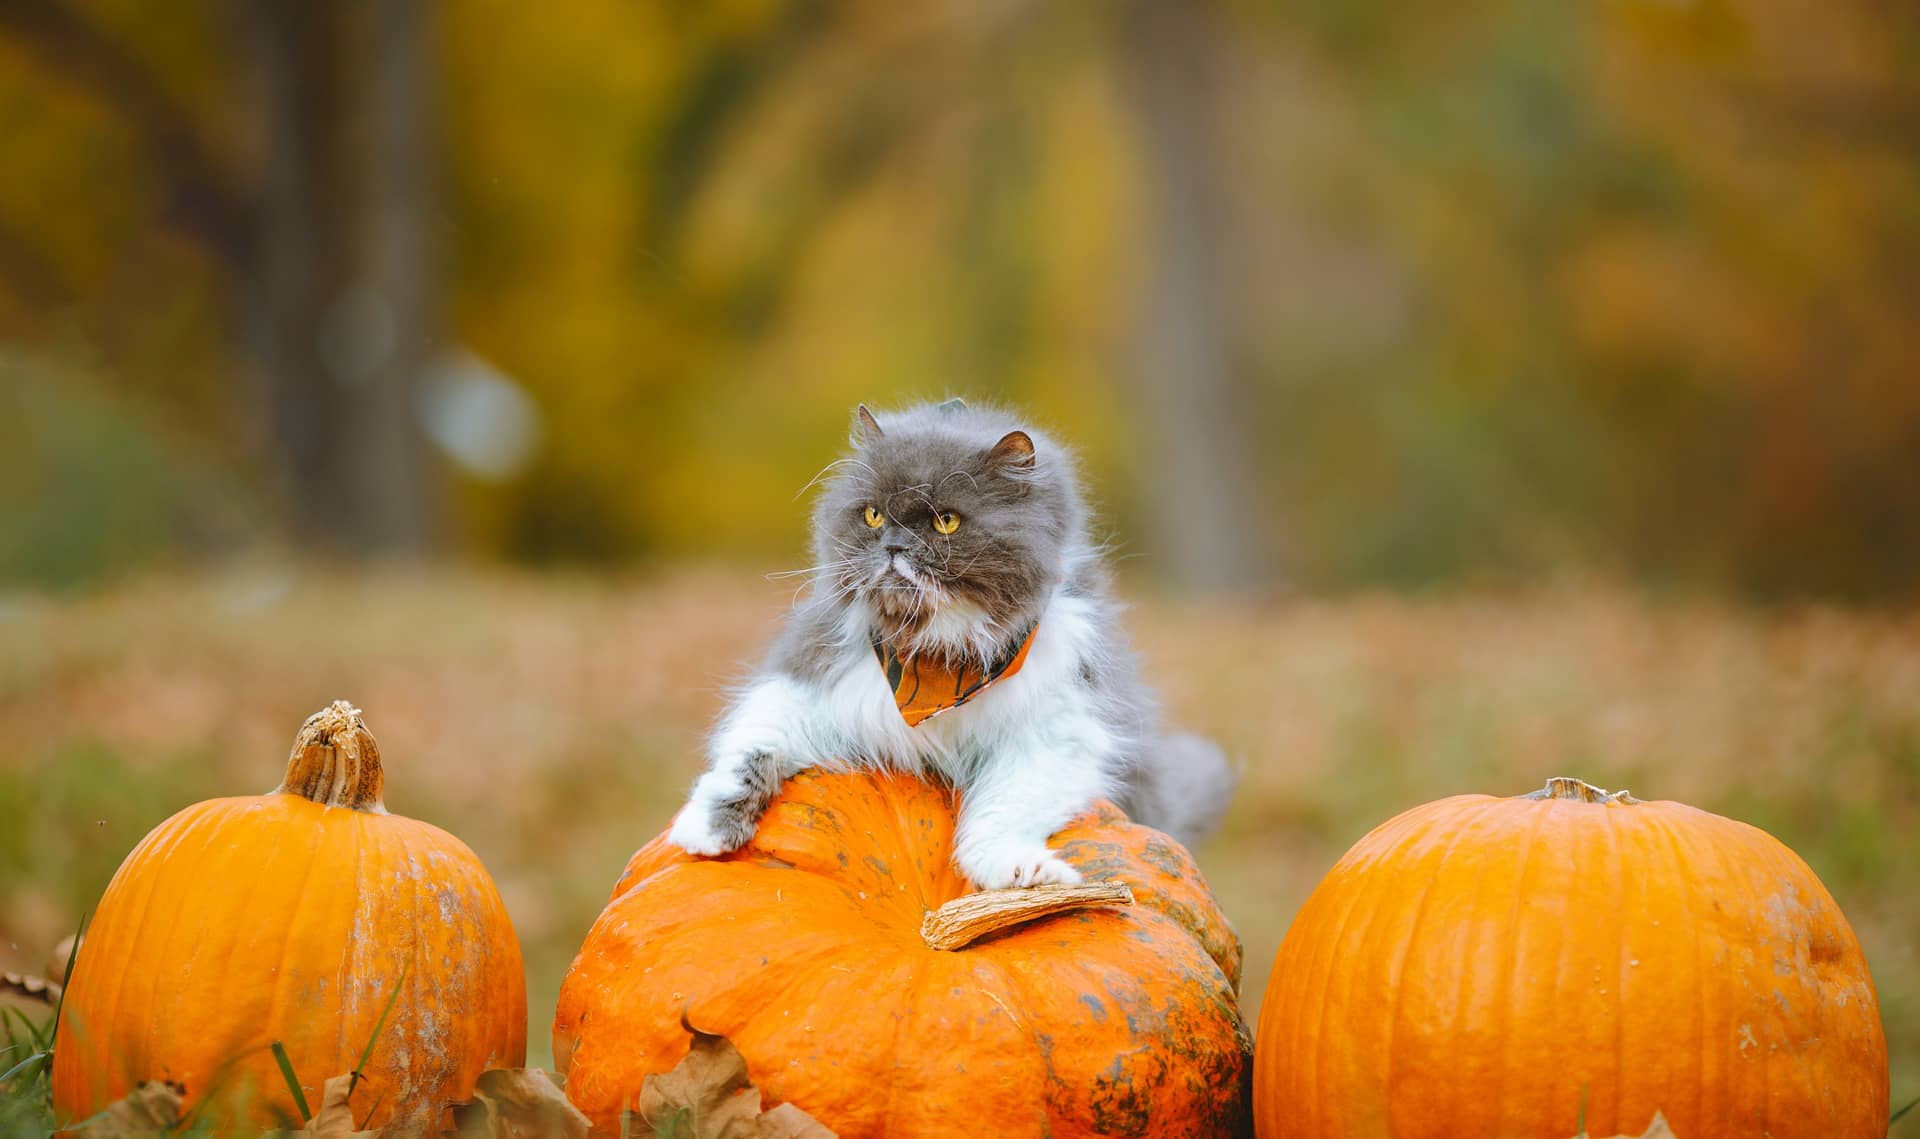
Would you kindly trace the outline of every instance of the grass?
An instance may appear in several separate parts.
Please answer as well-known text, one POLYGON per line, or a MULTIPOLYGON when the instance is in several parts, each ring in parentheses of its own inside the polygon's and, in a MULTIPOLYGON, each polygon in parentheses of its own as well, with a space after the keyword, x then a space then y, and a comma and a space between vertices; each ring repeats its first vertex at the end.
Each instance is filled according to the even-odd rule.
POLYGON ((44 1058, 52 1045, 54 1018, 50 1011, 41 1019, 35 1019, 16 1007, 0 1009, 0 1136, 51 1134, 54 1122, 50 1106, 50 1074, 44 1058))
POLYGON ((1897 1124, 1912 1111, 1916 1106, 1920 1106, 1920 1098, 1917 1098, 1892 1111, 1889 1126, 1897 1124))
POLYGON ((312 1113, 291 1060, 282 1043, 277 1040, 271 1043, 272 1054, 299 1113, 301 1123, 304 1124, 312 1119, 312 1113))
MULTIPOLYGON (((629 853, 664 826, 699 766, 699 739, 730 681, 755 659, 792 591, 746 573, 686 570, 638 582, 412 574, 338 579, 259 571, 207 580, 151 580, 75 601, 0 600, 0 969, 42 970, 45 953, 95 901, 123 854, 165 815, 203 797, 264 790, 277 783, 294 730, 308 713, 339 696, 364 707, 388 763, 388 806, 452 830, 476 849, 499 881, 523 943, 529 972, 530 1064, 550 1063, 547 1023, 565 968, 629 853)), ((1814 609, 1762 612, 1595 588, 1518 595, 1215 602, 1139 601, 1128 620, 1175 721, 1219 738, 1245 765, 1244 785, 1221 833, 1196 854, 1246 943, 1245 1009, 1255 1019, 1271 959, 1293 911, 1340 853, 1371 826, 1416 803, 1463 791, 1522 793, 1561 773, 1649 798, 1675 798, 1761 825, 1795 848, 1823 878, 1861 935, 1879 988, 1899 1103, 1920 1093, 1920 694, 1920 617, 1814 609)))

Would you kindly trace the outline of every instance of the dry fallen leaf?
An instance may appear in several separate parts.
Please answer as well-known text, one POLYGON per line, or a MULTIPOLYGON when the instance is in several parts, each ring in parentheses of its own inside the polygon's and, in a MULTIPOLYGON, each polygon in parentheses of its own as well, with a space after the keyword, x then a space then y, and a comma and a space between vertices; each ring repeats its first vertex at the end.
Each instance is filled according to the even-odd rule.
POLYGON ((834 1133, 793 1104, 784 1104, 762 1113, 760 1091, 751 1084, 744 1058, 724 1036, 701 1032, 682 1022, 694 1038, 689 1054, 671 1072, 648 1076, 644 1081, 637 1113, 629 1117, 630 1134, 668 1139, 836 1139, 834 1133))
POLYGON ((567 1098, 548 1073, 540 1069, 492 1069, 480 1075, 472 1101, 452 1107, 455 1134, 468 1139, 586 1139, 591 1122, 567 1098))
POLYGON ((170 1131, 180 1124, 185 1087, 172 1081, 142 1081, 127 1095, 74 1129, 90 1139, 116 1139, 120 1137, 144 1136, 170 1131))
POLYGON ((67 979, 66 972, 70 960, 76 959, 77 955, 73 952, 76 935, 69 934, 57 944, 48 956, 44 969, 45 976, 54 983, 64 985, 67 979))
POLYGON ((698 1119, 706 1120, 727 1115, 733 1102, 743 1093, 752 1093, 752 1115, 759 1115, 758 1092, 752 1088, 744 1059, 725 1037, 703 1033, 689 1028, 694 1038, 688 1055, 670 1072, 649 1076, 645 1079, 640 1102, 640 1113, 650 1120, 656 1120, 671 1112, 685 1112, 698 1119))
MULTIPOLYGON (((1663 1113, 1656 1112, 1649 1124, 1647 1129, 1641 1136, 1618 1136, 1614 1139, 1677 1139, 1664 1117, 1663 1113)), ((1573 1139, 1591 1139, 1584 1130, 1573 1139)))
POLYGON ((778 1106, 762 1114, 757 1121, 760 1129, 755 1139, 836 1139, 833 1132, 793 1104, 787 1103, 778 1106))
POLYGON ((377 1136, 380 1132, 355 1130, 354 1109, 348 1098, 353 1086, 352 1074, 344 1074, 328 1079, 323 1086, 321 1101, 303 1132, 318 1139, 350 1139, 354 1136, 377 1136))
POLYGON ((39 976, 12 972, 0 972, 0 991, 42 1002, 50 1006, 58 1004, 62 989, 59 983, 39 976))

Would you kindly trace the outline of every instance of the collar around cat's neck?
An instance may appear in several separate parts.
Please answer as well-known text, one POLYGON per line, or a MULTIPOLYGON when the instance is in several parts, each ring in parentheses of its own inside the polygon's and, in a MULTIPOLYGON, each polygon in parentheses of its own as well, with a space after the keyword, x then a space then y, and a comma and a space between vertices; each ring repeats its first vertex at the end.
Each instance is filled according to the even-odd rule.
POLYGON ((985 666, 969 661, 956 669, 938 654, 918 654, 904 658, 875 634, 871 643, 902 717, 911 728, 965 702, 993 684, 1018 672, 1027 658, 1039 626, 1037 619, 1020 637, 1008 644, 996 658, 985 666))

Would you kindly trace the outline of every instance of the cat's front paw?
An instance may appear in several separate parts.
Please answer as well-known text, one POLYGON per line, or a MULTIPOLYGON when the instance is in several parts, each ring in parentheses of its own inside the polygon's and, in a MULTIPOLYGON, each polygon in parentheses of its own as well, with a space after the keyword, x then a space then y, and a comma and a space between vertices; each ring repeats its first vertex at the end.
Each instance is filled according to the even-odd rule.
POLYGON ((695 855, 716 856, 736 850, 750 840, 754 832, 752 823, 741 826, 736 815, 717 804, 705 803, 696 800, 688 803, 676 817, 668 833, 670 842, 695 855))
POLYGON ((1080 872, 1042 843, 1006 842, 956 856, 956 865, 982 889, 995 889, 1053 884, 1074 885, 1083 881, 1080 872))
POLYGON ((668 833, 669 841, 692 854, 707 856, 723 855, 746 845, 753 837, 771 794, 770 790, 751 779, 729 779, 717 772, 709 772, 697 781, 688 802, 675 819, 668 833))

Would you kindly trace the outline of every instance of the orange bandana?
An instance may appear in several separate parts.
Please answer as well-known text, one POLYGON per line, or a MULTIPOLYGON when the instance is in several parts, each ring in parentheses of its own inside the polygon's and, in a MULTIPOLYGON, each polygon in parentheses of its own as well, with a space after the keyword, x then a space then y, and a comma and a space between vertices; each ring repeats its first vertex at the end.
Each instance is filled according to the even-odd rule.
POLYGON ((1019 671, 1026 659, 1037 629, 1036 623, 1015 647, 984 669, 970 663, 957 672, 935 657, 902 660, 896 652, 875 640, 873 646, 901 714, 910 727, 966 702, 992 684, 1019 671))

